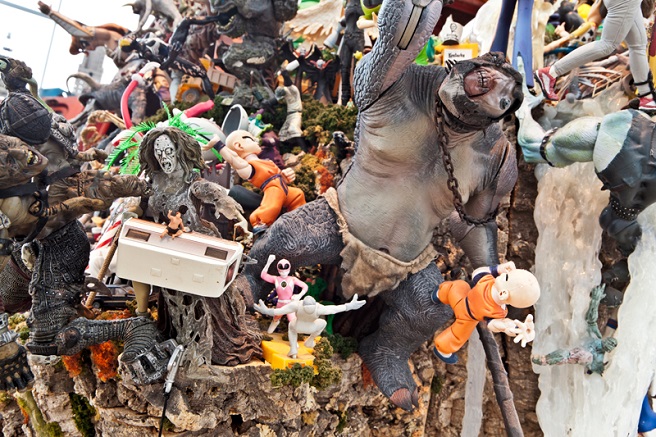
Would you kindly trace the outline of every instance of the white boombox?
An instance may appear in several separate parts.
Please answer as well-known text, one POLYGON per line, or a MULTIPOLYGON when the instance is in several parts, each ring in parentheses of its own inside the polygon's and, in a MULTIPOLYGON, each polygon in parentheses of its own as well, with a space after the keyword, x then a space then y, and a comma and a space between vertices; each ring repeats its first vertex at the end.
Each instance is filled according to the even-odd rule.
POLYGON ((194 232, 182 234, 174 239, 168 236, 159 237, 166 230, 166 226, 152 222, 131 218, 124 223, 118 243, 116 274, 122 278, 201 296, 219 298, 236 277, 244 248, 238 243, 194 232))

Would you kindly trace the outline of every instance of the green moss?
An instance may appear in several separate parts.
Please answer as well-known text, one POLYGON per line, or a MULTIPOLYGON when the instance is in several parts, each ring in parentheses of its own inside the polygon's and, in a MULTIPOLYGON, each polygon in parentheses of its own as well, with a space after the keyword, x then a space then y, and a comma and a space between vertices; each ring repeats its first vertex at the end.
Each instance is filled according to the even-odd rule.
POLYGON ((357 351, 358 343, 356 339, 351 337, 344 337, 338 334, 326 336, 334 350, 334 352, 339 354, 343 359, 346 359, 355 352, 357 351))
POLYGON ((21 328, 17 331, 19 335, 20 340, 24 343, 29 339, 29 335, 30 333, 29 329, 25 324, 25 326, 21 328))
POLYGON ((20 324, 21 323, 26 321, 26 318, 24 314, 20 313, 15 313, 17 314, 14 314, 8 318, 8 325, 9 329, 14 330, 15 330, 16 326, 20 324))
POLYGON ((334 352, 333 348, 330 341, 327 338, 323 337, 315 344, 313 356, 314 355, 316 359, 323 360, 330 360, 334 352))
POLYGON ((334 131, 343 131, 352 140, 355 127, 358 110, 353 106, 330 105, 326 106, 313 99, 304 100, 303 123, 304 135, 307 140, 314 145, 320 144, 325 144, 330 141, 330 137, 334 131))
POLYGON ((444 381, 441 376, 436 374, 433 378, 431 382, 431 392, 434 394, 439 394, 441 391, 443 387, 444 381))
POLYGON ((73 415, 73 419, 77 428, 84 437, 92 437, 96 435, 93 420, 96 414, 96 410, 92 407, 86 397, 73 393, 69 393, 73 415))
POLYGON ((13 399, 13 397, 6 391, 0 391, 0 406, 3 407, 10 403, 13 399))
POLYGON ((14 396, 19 406, 30 422, 32 427, 38 436, 43 437, 63 437, 64 435, 59 424, 55 422, 46 423, 44 418, 34 399, 31 391, 27 391, 22 393, 17 392, 14 396))
POLYGON ((165 416, 163 422, 163 426, 162 424, 163 431, 172 432, 175 428, 174 424, 165 416))
POLYGON ((342 375, 341 369, 332 365, 331 359, 334 352, 330 342, 327 338, 323 337, 315 344, 313 355, 315 356, 314 365, 316 366, 318 374, 314 375, 312 380, 311 385, 320 390, 322 390, 337 384, 341 381, 342 375))
POLYGON ((277 387, 287 386, 298 387, 305 382, 309 383, 312 381, 314 374, 313 368, 309 366, 304 366, 296 362, 293 366, 287 369, 275 369, 270 376, 272 386, 277 387))
POLYGON ((48 422, 50 423, 46 423, 45 428, 46 436, 51 437, 64 437, 64 434, 60 426, 57 422, 48 422))
POLYGON ((327 359, 315 359, 315 366, 317 366, 318 373, 312 379, 311 385, 319 390, 323 390, 331 386, 336 385, 341 381, 342 376, 342 372, 340 368, 332 366, 332 362, 327 359))
POLYGON ((295 186, 303 191, 305 196, 306 202, 309 202, 317 198, 317 171, 323 167, 316 155, 308 154, 304 154, 300 161, 300 165, 295 170, 296 174, 296 178, 293 185, 295 186))
POLYGON ((346 427, 348 423, 348 411, 343 411, 338 414, 339 416, 339 421, 335 431, 339 434, 343 432, 346 427))

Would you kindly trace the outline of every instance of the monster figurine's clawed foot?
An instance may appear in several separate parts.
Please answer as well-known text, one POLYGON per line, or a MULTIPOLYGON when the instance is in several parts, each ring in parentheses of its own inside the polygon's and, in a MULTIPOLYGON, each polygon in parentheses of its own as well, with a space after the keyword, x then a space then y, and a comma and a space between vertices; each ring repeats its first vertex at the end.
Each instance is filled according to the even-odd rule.
POLYGON ((22 390, 30 386, 34 378, 27 361, 27 354, 25 348, 13 341, 0 345, 0 390, 10 390, 17 389, 22 390))
POLYGON ((413 406, 417 406, 417 387, 408 364, 408 356, 402 357, 396 354, 390 354, 389 352, 377 347, 375 341, 370 337, 366 337, 360 344, 358 351, 371 374, 376 384, 384 395, 388 397, 396 406, 408 411, 413 410, 413 406))
POLYGON ((154 323, 146 318, 140 317, 135 319, 125 337, 125 348, 119 359, 123 374, 129 376, 134 384, 139 385, 151 384, 164 376, 170 358, 177 345, 176 341, 171 339, 160 343, 156 343, 157 331, 154 323))

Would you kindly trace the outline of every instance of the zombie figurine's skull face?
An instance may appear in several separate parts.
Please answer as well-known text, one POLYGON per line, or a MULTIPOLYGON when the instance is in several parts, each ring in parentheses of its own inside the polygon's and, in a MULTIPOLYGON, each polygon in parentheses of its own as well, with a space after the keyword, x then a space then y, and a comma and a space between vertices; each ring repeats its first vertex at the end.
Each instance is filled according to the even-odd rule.
POLYGON ((176 147, 168 135, 161 135, 155 140, 154 149, 155 156, 163 172, 167 174, 172 174, 178 167, 178 161, 176 151, 176 147))
POLYGON ((508 64, 503 56, 497 53, 492 53, 471 60, 458 62, 453 66, 451 71, 440 87, 439 96, 447 113, 447 123, 474 130, 483 129, 517 109, 522 102, 523 96, 521 88, 522 80, 521 75, 508 64))
POLYGON ((0 135, 0 170, 0 189, 7 188, 23 184, 27 182, 33 177, 39 174, 47 166, 48 162, 47 158, 15 137, 0 135))

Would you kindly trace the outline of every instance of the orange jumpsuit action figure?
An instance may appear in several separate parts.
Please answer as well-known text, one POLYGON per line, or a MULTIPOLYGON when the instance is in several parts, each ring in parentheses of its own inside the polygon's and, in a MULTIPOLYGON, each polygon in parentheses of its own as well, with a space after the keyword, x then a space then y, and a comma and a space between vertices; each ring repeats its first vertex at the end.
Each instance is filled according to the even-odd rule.
POLYGON ((293 182, 295 175, 292 169, 279 170, 273 161, 260 159, 256 156, 261 152, 260 144, 250 132, 238 130, 231 133, 226 139, 226 145, 219 150, 225 161, 229 163, 242 178, 247 179, 263 191, 263 199, 261 204, 250 216, 250 221, 255 230, 266 229, 278 218, 283 208, 290 212, 306 203, 303 192, 299 188, 286 186, 288 182, 293 182))
POLYGON ((533 318, 530 314, 524 322, 505 318, 507 314, 506 303, 518 308, 525 308, 533 305, 540 297, 540 289, 536 278, 528 271, 515 268, 514 263, 510 262, 496 266, 481 268, 473 272, 475 286, 471 287, 467 282, 460 280, 443 282, 431 297, 434 303, 439 301, 452 307, 456 319, 454 323, 445 330, 435 336, 433 351, 437 357, 449 364, 457 363, 457 356, 453 354, 460 349, 469 338, 478 323, 482 321, 488 321, 488 328, 494 332, 503 332, 515 338, 515 342, 522 341, 522 347, 534 339, 533 318))

